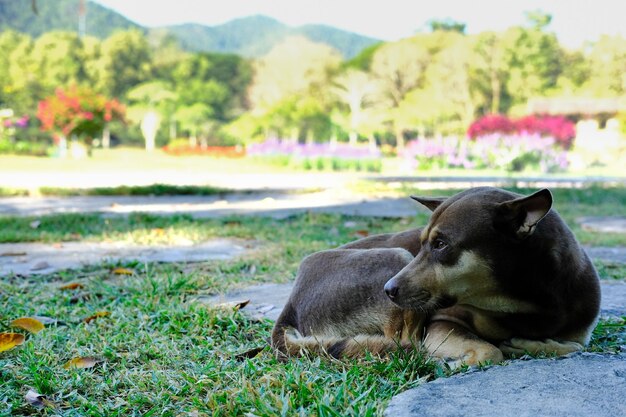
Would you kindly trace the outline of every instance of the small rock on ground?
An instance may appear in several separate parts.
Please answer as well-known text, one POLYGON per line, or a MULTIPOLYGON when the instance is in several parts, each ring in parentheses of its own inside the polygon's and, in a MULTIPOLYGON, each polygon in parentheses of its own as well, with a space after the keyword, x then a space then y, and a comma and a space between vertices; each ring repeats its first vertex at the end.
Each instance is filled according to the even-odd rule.
POLYGON ((122 242, 112 243, 86 242, 69 242, 58 244, 26 243, 10 244, 0 244, 0 276, 13 273, 22 275, 39 274, 47 274, 63 269, 75 269, 91 264, 96 264, 104 261, 137 260, 144 262, 201 262, 209 260, 225 260, 241 254, 245 251, 244 243, 223 239, 219 239, 196 244, 189 243, 182 245, 146 246, 131 245, 122 242))
POLYGON ((547 360, 514 361, 506 366, 495 366, 488 369, 436 380, 400 394, 392 399, 384 415, 390 417, 412 417, 422 416, 445 417, 496 417, 505 416, 528 417, 540 416, 597 417, 626 416, 626 355, 604 355, 585 353, 579 353, 570 356, 566 361, 562 358, 547 360))

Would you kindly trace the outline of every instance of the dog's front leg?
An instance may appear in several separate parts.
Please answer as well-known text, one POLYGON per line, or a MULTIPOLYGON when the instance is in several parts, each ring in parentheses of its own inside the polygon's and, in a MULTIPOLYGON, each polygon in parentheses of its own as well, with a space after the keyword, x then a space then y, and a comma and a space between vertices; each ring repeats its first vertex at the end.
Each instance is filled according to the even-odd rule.
POLYGON ((552 339, 538 340, 532 340, 520 338, 513 338, 500 344, 500 350, 504 353, 510 355, 521 355, 528 353, 536 355, 541 353, 548 354, 555 354, 559 356, 582 350, 583 346, 579 343, 572 341, 557 341, 552 339))
POLYGON ((497 347, 486 341, 481 339, 459 324, 447 321, 438 320, 430 323, 427 328, 424 343, 426 349, 430 355, 442 359, 453 368, 466 364, 471 366, 489 362, 493 364, 503 361, 503 354, 497 347))

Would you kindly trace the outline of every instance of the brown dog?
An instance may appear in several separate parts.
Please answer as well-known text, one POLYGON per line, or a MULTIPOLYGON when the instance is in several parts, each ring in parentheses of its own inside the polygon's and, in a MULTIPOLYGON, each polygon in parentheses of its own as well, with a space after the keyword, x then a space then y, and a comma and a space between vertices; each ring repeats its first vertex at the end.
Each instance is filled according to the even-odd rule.
POLYGON ((272 343, 277 350, 286 354, 298 354, 301 350, 324 351, 334 356, 357 356, 366 351, 378 354, 400 347, 423 345, 431 355, 470 365, 488 361, 500 362, 505 354, 552 352, 560 355, 579 350, 588 343, 599 314, 600 293, 598 276, 591 262, 559 215, 553 210, 551 193, 545 189, 526 197, 496 188, 482 187, 465 191, 447 199, 412 197, 433 211, 428 226, 406 232, 368 237, 336 249, 320 252, 307 257, 300 266, 293 291, 273 330, 272 343))

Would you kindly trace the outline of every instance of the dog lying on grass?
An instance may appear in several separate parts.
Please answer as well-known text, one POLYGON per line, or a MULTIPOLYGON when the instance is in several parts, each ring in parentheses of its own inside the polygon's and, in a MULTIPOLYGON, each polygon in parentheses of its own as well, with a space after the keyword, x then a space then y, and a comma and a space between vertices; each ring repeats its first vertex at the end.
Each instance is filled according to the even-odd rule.
POLYGON ((424 347, 429 355, 458 364, 496 363, 503 360, 503 354, 554 353, 561 355, 580 350, 588 343, 599 315, 600 295, 599 278, 590 260, 560 216, 552 208, 552 195, 546 188, 527 197, 489 186, 466 190, 447 199, 411 197, 434 212, 425 227, 399 233, 371 236, 334 249, 311 254, 301 263, 292 293, 273 330, 272 346, 283 355, 298 355, 303 351, 324 352, 334 357, 358 357, 366 351, 379 355, 394 349, 424 347))

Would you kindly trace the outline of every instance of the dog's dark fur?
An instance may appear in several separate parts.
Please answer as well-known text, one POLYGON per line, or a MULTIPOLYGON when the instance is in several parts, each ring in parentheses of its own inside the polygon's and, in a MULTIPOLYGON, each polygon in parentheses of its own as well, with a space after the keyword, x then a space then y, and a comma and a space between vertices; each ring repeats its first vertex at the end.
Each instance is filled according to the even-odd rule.
POLYGON ((273 331, 272 344, 279 352, 296 355, 301 349, 327 352, 334 356, 357 356, 366 350, 378 353, 422 343, 430 354, 470 364, 488 361, 500 362, 505 354, 529 352, 554 352, 564 354, 581 349, 588 342, 599 313, 600 292, 597 274, 591 262, 559 215, 551 208, 552 196, 547 189, 526 197, 495 188, 483 187, 465 191, 447 199, 413 198, 434 211, 427 226, 400 233, 368 237, 336 249, 313 254, 302 262, 292 294, 273 331))

